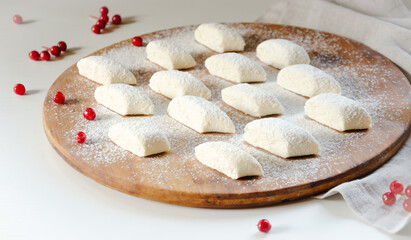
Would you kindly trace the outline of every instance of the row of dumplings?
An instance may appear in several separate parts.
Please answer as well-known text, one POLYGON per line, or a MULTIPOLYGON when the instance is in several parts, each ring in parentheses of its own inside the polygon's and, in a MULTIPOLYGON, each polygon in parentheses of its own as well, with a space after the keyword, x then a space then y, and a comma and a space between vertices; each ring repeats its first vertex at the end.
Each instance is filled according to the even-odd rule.
MULTIPOLYGON (((273 39, 262 42, 257 48, 257 58, 267 64, 281 69, 277 77, 277 84, 290 91, 311 98, 306 102, 305 111, 309 117, 321 123, 338 130, 359 129, 368 128, 371 121, 366 111, 354 101, 339 95, 341 91, 338 82, 330 75, 308 64, 310 60, 308 54, 301 46, 283 39, 273 39)), ((146 49, 147 57, 150 61, 170 70, 156 72, 150 79, 149 85, 152 90, 171 99, 167 110, 170 117, 200 133, 211 132, 234 133, 235 129, 231 119, 218 106, 206 100, 211 98, 211 92, 201 81, 188 73, 175 70, 194 67, 196 63, 190 54, 167 41, 157 40, 149 43, 146 49)), ((243 55, 235 53, 225 53, 214 55, 205 60, 205 66, 211 74, 239 84, 223 89, 221 93, 223 102, 251 116, 258 117, 282 113, 284 108, 274 95, 249 84, 246 82, 263 82, 267 79, 264 69, 255 61, 243 55)), ((111 59, 101 56, 91 56, 80 60, 77 64, 80 74, 103 85, 96 89, 95 98, 97 102, 122 115, 153 115, 154 106, 149 97, 143 91, 127 84, 137 84, 134 75, 126 68, 111 59)), ((280 119, 269 118, 252 121, 245 126, 244 139, 250 144, 268 151, 284 158, 316 154, 320 152, 319 145, 309 132, 289 122, 280 119)), ((231 144, 220 142, 208 142, 195 147, 195 155, 200 162, 223 173, 232 178, 262 174, 261 165, 250 154, 231 144)), ((109 137, 113 142, 139 156, 146 156, 170 150, 170 145, 165 135, 155 128, 132 123, 120 123, 109 128, 109 137)), ((217 52, 240 51, 244 49, 245 43, 240 34, 234 29, 221 24, 201 24, 195 32, 195 40, 217 52)))

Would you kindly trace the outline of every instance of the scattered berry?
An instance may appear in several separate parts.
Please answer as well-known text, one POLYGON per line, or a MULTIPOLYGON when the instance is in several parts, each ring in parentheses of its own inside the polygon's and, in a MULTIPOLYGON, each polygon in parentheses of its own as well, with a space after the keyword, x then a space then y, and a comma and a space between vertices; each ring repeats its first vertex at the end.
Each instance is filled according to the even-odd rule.
POLYGON ((397 181, 393 181, 390 185, 390 191, 394 194, 398 194, 402 192, 404 188, 403 187, 402 183, 400 181, 396 180, 397 181))
POLYGON ((265 233, 269 232, 270 228, 271 230, 271 225, 267 219, 263 219, 259 221, 257 226, 260 232, 264 232, 265 233))
POLYGON ((81 144, 85 142, 86 138, 86 134, 83 132, 79 132, 77 133, 75 138, 77 142, 81 144))
POLYGON ((65 97, 63 93, 59 92, 57 92, 53 97, 53 101, 58 104, 63 104, 65 101, 65 97))
POLYGON ((50 51, 50 53, 54 56, 58 57, 61 53, 61 49, 57 46, 52 46, 49 51, 50 51))
POLYGON ((411 185, 408 185, 405 190, 405 195, 409 198, 411 198, 411 185))
POLYGON ((21 24, 23 20, 21 16, 17 14, 13 16, 13 22, 17 24, 21 24))
POLYGON ((407 212, 411 212, 411 199, 405 199, 403 203, 403 207, 407 212))
POLYGON ((104 6, 100 8, 100 11, 101 15, 107 15, 109 11, 107 7, 105 6, 104 6))
POLYGON ((109 17, 106 15, 102 15, 100 18, 100 20, 102 20, 107 24, 109 21, 109 17))
POLYGON ((84 117, 88 120, 94 120, 96 116, 96 115, 95 111, 91 108, 86 108, 83 114, 84 117))
POLYGON ((101 28, 97 25, 93 25, 91 29, 93 33, 98 34, 100 34, 101 30, 101 28))
POLYGON ((40 56, 40 54, 36 51, 31 51, 29 54, 29 58, 36 61, 39 60, 40 56))
POLYGON ((50 55, 48 51, 42 51, 40 54, 40 59, 44 61, 48 61, 50 59, 50 55))
POLYGON ((57 45, 58 48, 62 51, 66 51, 67 50, 67 46, 65 42, 63 41, 59 41, 57 45))
POLYGON ((112 23, 116 25, 121 24, 121 22, 122 20, 120 15, 117 14, 113 16, 112 19, 112 23))
POLYGON ((100 29, 105 29, 106 25, 106 22, 100 19, 99 19, 96 24, 100 29))
POLYGON ((396 202, 396 197, 394 193, 390 192, 385 192, 387 193, 384 193, 382 197, 384 204, 391 206, 396 202))
POLYGON ((16 84, 14 87, 14 92, 18 95, 24 95, 26 90, 25 89, 25 88, 23 84, 16 84))
POLYGON ((141 46, 142 46, 143 41, 141 37, 135 36, 137 37, 133 37, 132 42, 133 45, 138 47, 141 46))

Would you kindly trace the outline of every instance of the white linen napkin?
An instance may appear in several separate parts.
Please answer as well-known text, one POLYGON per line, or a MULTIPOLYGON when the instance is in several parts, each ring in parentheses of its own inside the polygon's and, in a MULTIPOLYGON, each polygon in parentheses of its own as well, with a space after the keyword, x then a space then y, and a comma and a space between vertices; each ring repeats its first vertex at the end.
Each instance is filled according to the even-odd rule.
MULTIPOLYGON (((411 72, 411 13, 401 0, 315 0, 274 0, 270 7, 256 22, 272 23, 298 26, 315 29, 332 33, 358 41, 370 47, 384 55, 400 67, 410 80, 411 72)), ((339 192, 355 213, 369 223, 381 229, 394 234, 399 231, 410 221, 411 213, 406 212, 402 206, 404 197, 397 197, 397 201, 394 206, 385 206, 382 201, 382 194, 389 191, 389 184, 394 180, 400 180, 405 186, 411 183, 411 139, 410 137, 400 151, 386 164, 367 177, 342 184, 330 190, 318 198, 325 198, 339 192)))

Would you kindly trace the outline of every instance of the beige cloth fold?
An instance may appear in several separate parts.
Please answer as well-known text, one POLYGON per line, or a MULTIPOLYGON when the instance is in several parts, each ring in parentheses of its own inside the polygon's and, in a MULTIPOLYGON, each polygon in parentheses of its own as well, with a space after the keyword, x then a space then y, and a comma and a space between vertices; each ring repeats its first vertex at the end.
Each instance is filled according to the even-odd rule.
MULTIPOLYGON (((384 55, 400 67, 410 80, 411 73, 411 13, 401 0, 332 0, 328 1, 322 0, 274 0, 270 8, 256 21, 261 22, 298 26, 315 29, 332 33, 358 41, 370 47, 384 55)), ((402 207, 403 199, 399 199, 394 206, 389 207, 382 204, 382 194, 388 190, 390 182, 394 180, 400 180, 406 184, 411 183, 411 138, 409 138, 404 146, 389 162, 370 175, 362 179, 341 184, 319 198, 325 198, 339 192, 348 204, 357 215, 376 227, 391 233, 395 233, 399 231, 410 221, 411 213, 407 213, 402 207)))

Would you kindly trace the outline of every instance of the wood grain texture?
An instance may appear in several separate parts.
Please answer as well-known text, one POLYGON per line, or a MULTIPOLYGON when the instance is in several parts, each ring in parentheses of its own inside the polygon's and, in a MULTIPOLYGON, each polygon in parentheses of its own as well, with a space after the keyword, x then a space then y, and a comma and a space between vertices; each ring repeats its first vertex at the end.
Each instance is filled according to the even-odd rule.
MULTIPOLYGON (((171 142, 173 146, 182 146, 169 153, 149 158, 140 158, 130 153, 122 153, 122 161, 114 159, 108 164, 99 164, 95 159, 81 155, 82 148, 67 135, 71 132, 76 131, 84 108, 97 106, 93 96, 94 90, 99 85, 79 76, 76 66, 72 66, 60 75, 50 88, 44 101, 43 114, 44 129, 51 144, 67 163, 85 175, 104 185, 125 193, 157 201, 188 206, 212 208, 239 208, 271 205, 283 201, 303 198, 323 192, 341 183, 367 175, 389 160, 400 148, 410 134, 411 114, 411 87, 404 75, 396 66, 383 56, 362 44, 330 34, 302 28, 278 25, 249 23, 237 23, 232 25, 246 32, 245 39, 247 44, 245 52, 248 56, 255 55, 255 47, 264 40, 276 37, 313 43, 308 51, 313 65, 323 69, 343 69, 354 74, 350 79, 340 75, 335 78, 342 83, 358 78, 358 84, 362 84, 367 95, 366 101, 379 104, 385 101, 380 114, 377 105, 373 115, 373 127, 367 131, 340 133, 342 137, 348 134, 357 134, 358 138, 350 138, 350 143, 342 146, 335 155, 326 151, 315 157, 288 160, 278 159, 271 164, 283 163, 287 164, 293 161, 293 166, 297 169, 299 164, 307 164, 315 160, 318 165, 318 171, 310 169, 306 176, 300 172, 297 176, 293 176, 296 170, 284 168, 281 173, 266 167, 268 163, 263 164, 265 173, 262 177, 233 180, 199 163, 187 149, 193 149, 197 143, 190 145, 191 135, 178 141, 189 142, 183 145, 171 142), (51 98, 58 90, 66 94, 67 99, 64 105, 56 105, 51 98), (179 161, 180 151, 187 151, 188 160, 179 161), (169 162, 166 167, 157 163, 164 160, 169 162), (281 179, 275 176, 281 174, 288 177, 281 179), (365 82, 361 79, 367 79, 371 82, 365 82)), ((196 25, 160 31, 143 35, 146 42, 186 31, 193 31, 196 25)), ((236 127, 237 133, 242 134, 241 125, 254 119, 249 117, 241 118, 241 113, 226 106, 219 105, 231 118, 240 119, 236 127)), ((157 66, 152 69, 132 69, 142 86, 147 85, 149 79, 155 71, 162 70, 157 66)), ((206 72, 203 63, 205 59, 215 53, 210 50, 194 56, 198 66, 193 70, 187 70, 193 73, 206 72)), ((91 54, 98 55, 111 50, 115 50, 131 44, 131 38, 91 54)), ((208 133, 207 138, 218 139, 222 136, 208 133)), ((226 134, 223 138, 229 140, 231 136, 226 134)), ((349 93, 355 98, 359 93, 349 93)), ((117 149, 111 142, 108 146, 117 149)), ((163 96, 161 101, 168 102, 163 96)), ((209 88, 211 83, 205 83, 209 88)))

